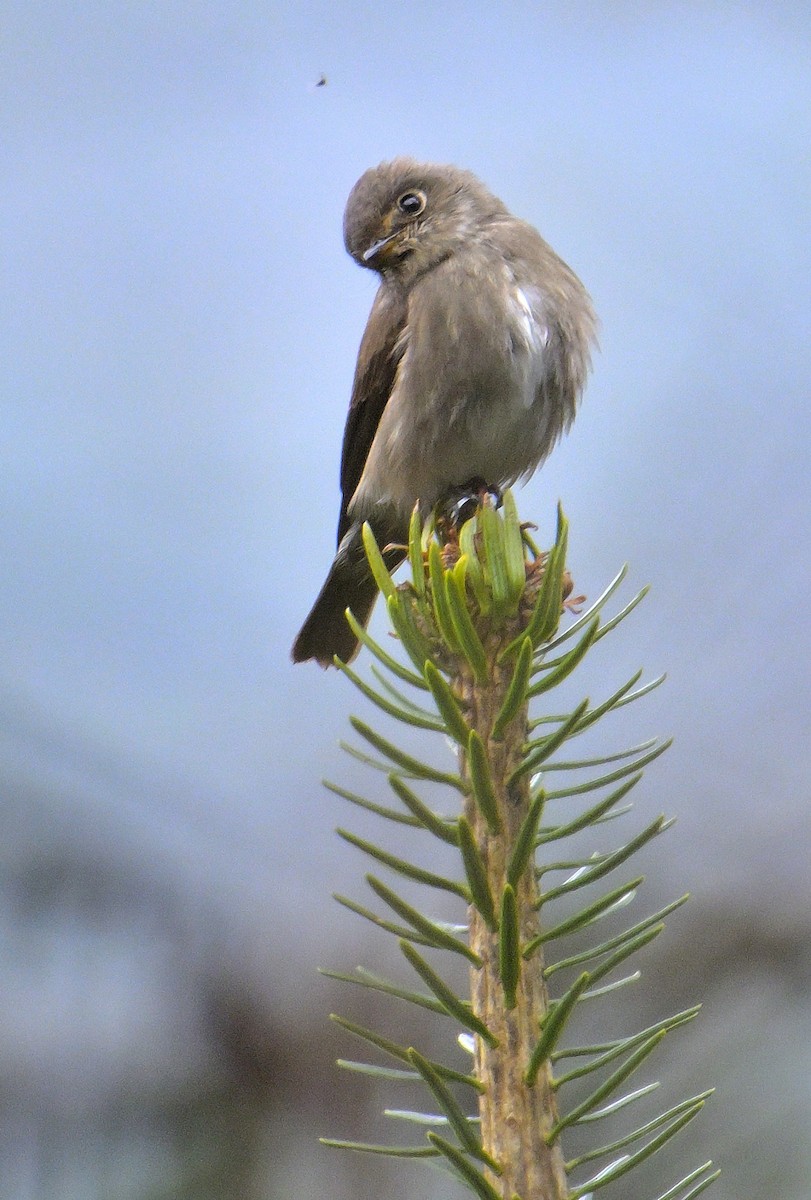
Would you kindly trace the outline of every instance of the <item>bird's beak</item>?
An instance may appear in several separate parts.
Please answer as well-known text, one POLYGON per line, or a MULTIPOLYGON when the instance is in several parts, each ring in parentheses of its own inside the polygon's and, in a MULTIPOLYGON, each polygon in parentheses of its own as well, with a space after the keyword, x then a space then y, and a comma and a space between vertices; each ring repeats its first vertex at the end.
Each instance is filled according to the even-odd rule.
POLYGON ((402 231, 396 231, 374 242, 363 252, 362 257, 364 263, 373 264, 375 259, 385 262, 395 255, 402 231))

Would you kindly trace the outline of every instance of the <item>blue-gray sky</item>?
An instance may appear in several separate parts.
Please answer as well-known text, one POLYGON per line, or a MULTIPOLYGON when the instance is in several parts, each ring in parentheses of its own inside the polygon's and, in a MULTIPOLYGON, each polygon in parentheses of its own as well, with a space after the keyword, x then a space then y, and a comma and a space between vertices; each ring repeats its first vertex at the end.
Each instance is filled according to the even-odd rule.
POLYGON ((811 14, 806 4, 370 3, 5 3, 0 29, 2 279, 0 465, 2 773, 33 799, 8 813, 12 848, 62 833, 126 846, 208 893, 237 920, 271 926, 270 911, 326 936, 328 893, 356 876, 358 864, 331 836, 339 806, 318 787, 323 773, 341 774, 333 749, 357 700, 335 674, 289 664, 288 646, 319 585, 333 549, 340 442, 355 355, 375 286, 345 255, 340 237, 343 201, 364 168, 399 153, 465 165, 541 231, 587 282, 602 321, 602 352, 572 434, 519 497, 521 512, 549 533, 558 496, 572 521, 571 565, 579 588, 593 596, 627 558, 634 587, 652 583, 652 595, 585 682, 604 694, 635 667, 669 671, 669 684, 624 724, 631 739, 673 731, 677 745, 651 772, 646 805, 680 815, 662 862, 676 886, 747 896, 762 890, 779 909, 809 902, 809 392, 811 377, 811 14))

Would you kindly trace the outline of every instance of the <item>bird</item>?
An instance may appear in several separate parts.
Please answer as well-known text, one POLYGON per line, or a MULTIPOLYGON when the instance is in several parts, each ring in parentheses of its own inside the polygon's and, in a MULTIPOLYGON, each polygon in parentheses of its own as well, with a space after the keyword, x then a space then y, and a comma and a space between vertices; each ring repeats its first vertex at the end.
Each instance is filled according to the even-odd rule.
POLYGON ((351 661, 360 647, 344 615, 347 607, 363 626, 367 625, 378 591, 362 548, 362 525, 368 521, 391 570, 403 559, 410 517, 416 503, 425 517, 452 489, 483 485, 496 491, 530 477, 572 423, 586 382, 596 341, 596 319, 591 300, 580 279, 530 224, 516 217, 472 172, 457 167, 398 157, 365 171, 350 191, 342 228, 347 252, 360 266, 375 271, 381 278, 360 345, 343 440, 340 471, 341 500, 336 553, 325 582, 291 649, 294 662, 314 660, 323 666, 351 661))

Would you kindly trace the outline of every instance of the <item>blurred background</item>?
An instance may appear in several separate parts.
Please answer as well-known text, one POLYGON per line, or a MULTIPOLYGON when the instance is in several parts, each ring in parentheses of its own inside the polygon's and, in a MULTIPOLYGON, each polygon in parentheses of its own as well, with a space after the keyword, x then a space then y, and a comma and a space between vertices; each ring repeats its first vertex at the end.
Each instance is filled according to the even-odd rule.
MULTIPOLYGON (((606 745, 673 733, 676 745, 649 769, 628 834, 664 810, 679 824, 644 855, 648 881, 638 917, 690 888, 694 898, 645 957, 643 980, 594 1020, 602 1038, 701 999, 702 1017, 655 1066, 679 1095, 717 1084, 714 1102, 653 1171, 604 1193, 617 1199, 652 1196, 710 1155, 725 1169, 716 1200, 807 1199, 811 1174, 811 872, 809 868, 809 381, 811 377, 811 9, 798 3, 363 3, 4 0, 0 17, 0 288, 1 796, 0 1194, 19 1200, 265 1200, 366 1195, 450 1200, 468 1193, 420 1163, 395 1169, 319 1147, 318 1134, 390 1141, 379 1107, 402 1100, 332 1065, 360 1049, 326 1021, 331 1009, 401 1034, 394 1011, 316 974, 318 966, 349 970, 356 962, 409 979, 383 936, 330 901, 335 890, 365 902, 361 856, 333 835, 337 822, 368 835, 374 828, 319 785, 323 775, 372 794, 380 784, 335 748, 352 710, 371 715, 342 678, 288 662, 289 645, 332 557, 341 435, 356 352, 376 283, 344 255, 340 224, 347 191, 365 168, 400 153, 467 166, 545 235, 588 285, 603 323, 593 379, 574 431, 519 496, 520 512, 550 538, 559 497, 571 521, 570 563, 578 590, 594 598, 626 559, 632 571, 619 603, 650 582, 651 597, 585 664, 572 695, 606 696, 641 665, 668 684, 615 718, 606 745)), ((448 1030, 433 1028, 412 1035, 439 1054, 448 1030)))

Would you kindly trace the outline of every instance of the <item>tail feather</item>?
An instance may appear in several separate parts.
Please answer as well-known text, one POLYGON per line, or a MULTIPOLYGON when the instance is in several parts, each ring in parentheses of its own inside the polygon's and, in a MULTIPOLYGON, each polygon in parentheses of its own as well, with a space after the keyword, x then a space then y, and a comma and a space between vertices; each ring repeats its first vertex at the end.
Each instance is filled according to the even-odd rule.
POLYGON ((294 663, 314 659, 323 667, 332 666, 335 654, 346 663, 358 653, 359 644, 346 619, 345 610, 349 608, 358 622, 365 626, 369 620, 377 595, 377 587, 368 568, 365 577, 359 577, 357 569, 351 570, 347 563, 336 559, 322 588, 292 647, 292 656, 294 663))
MULTIPOLYGON (((300 662, 313 659, 325 667, 332 665, 335 654, 344 662, 351 661, 358 652, 359 644, 346 619, 347 607, 361 625, 365 626, 370 618, 378 590, 365 555, 360 523, 353 523, 342 538, 326 580, 292 647, 293 662, 300 662)), ((394 570, 403 560, 405 552, 397 546, 384 550, 384 558, 389 570, 394 570)), ((382 548, 395 539, 386 530, 375 528, 375 537, 382 548)))

